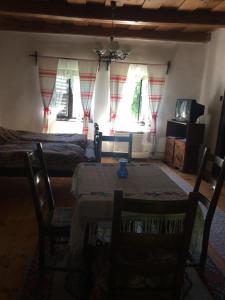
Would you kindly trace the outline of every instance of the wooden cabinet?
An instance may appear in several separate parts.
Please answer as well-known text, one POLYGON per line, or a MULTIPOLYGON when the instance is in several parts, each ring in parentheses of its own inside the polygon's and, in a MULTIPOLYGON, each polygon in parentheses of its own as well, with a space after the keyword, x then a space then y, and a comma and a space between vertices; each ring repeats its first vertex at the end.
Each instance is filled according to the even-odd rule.
POLYGON ((182 169, 184 165, 185 159, 185 151, 186 143, 185 139, 176 139, 174 145, 174 153, 173 166, 176 168, 182 169))
POLYGON ((174 151, 175 139, 174 137, 167 137, 166 140, 165 156, 165 160, 168 165, 173 166, 174 155, 174 151))
POLYGON ((197 166, 198 156, 199 149, 203 141, 205 124, 196 123, 183 123, 171 120, 173 121, 167 121, 166 139, 165 160, 169 165, 187 172, 194 172, 197 166))

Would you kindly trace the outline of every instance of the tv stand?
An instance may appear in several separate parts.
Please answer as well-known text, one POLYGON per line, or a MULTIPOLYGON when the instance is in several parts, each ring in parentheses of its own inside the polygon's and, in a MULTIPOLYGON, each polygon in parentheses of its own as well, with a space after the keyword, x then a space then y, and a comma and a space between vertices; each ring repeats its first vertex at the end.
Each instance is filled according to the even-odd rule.
POLYGON ((172 167, 177 168, 185 172, 193 172, 197 169, 198 157, 199 149, 203 141, 205 125, 200 123, 187 123, 179 122, 175 120, 171 120, 167 122, 166 137, 165 162, 172 167))

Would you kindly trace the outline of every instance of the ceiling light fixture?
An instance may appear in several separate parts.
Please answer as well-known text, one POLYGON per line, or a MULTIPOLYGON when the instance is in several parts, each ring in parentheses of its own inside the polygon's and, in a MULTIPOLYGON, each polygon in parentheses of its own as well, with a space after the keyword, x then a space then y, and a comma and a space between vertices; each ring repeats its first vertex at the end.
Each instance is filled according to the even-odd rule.
POLYGON ((114 40, 113 34, 114 24, 113 25, 114 17, 114 11, 116 7, 116 3, 115 1, 111 1, 112 17, 112 28, 111 33, 110 42, 107 48, 104 48, 100 45, 96 46, 94 49, 95 53, 98 55, 99 61, 99 69, 100 67, 101 62, 106 62, 107 66, 107 71, 109 66, 112 61, 120 61, 125 59, 129 53, 129 50, 125 48, 120 46, 118 42, 114 40))

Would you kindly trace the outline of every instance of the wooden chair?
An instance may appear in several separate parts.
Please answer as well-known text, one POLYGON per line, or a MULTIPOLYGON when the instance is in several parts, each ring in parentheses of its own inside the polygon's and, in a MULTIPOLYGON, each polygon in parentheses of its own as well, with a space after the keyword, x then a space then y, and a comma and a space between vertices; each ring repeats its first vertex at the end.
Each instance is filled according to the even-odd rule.
POLYGON ((114 196, 114 205, 112 229, 111 254, 110 291, 109 293, 111 297, 122 296, 123 299, 151 299, 161 299, 170 295, 170 299, 179 299, 183 282, 185 267, 193 226, 198 200, 198 193, 190 193, 188 200, 177 201, 175 200, 155 200, 149 201, 138 199, 124 198, 122 191, 115 191, 114 196), (162 223, 161 230, 157 232, 127 232, 121 230, 122 216, 124 212, 143 214, 154 214, 162 217, 162 223), (139 274, 150 281, 149 287, 132 288, 128 286, 118 286, 118 278, 122 277, 122 281, 128 276, 139 274), (164 219, 167 214, 184 214, 184 218, 183 225, 172 232, 167 231, 168 225, 164 219), (154 280, 158 283, 158 278, 161 282, 158 286, 151 285, 154 280), (160 284, 164 282, 164 286, 160 284))
POLYGON ((210 154, 208 148, 204 148, 203 153, 194 188, 192 192, 199 192, 200 188, 201 184, 203 180, 210 184, 212 191, 211 197, 207 197, 201 193, 199 193, 199 200, 203 207, 206 211, 205 214, 203 235, 202 246, 200 257, 200 271, 203 275, 204 271, 207 258, 208 245, 211 226, 216 209, 225 178, 225 160, 217 156, 210 154), (218 175, 216 177, 212 176, 212 170, 216 167, 218 171, 218 175))
POLYGON ((99 127, 97 123, 94 123, 94 149, 96 161, 99 162, 101 161, 101 143, 100 138, 102 137, 99 134, 99 127))
POLYGON ((29 181, 32 193, 32 197, 38 226, 38 240, 39 262, 39 269, 41 277, 46 269, 62 271, 68 270, 68 269, 52 267, 46 264, 46 239, 47 237, 50 247, 50 253, 54 255, 55 243, 67 242, 70 234, 70 225, 72 213, 72 209, 67 207, 55 207, 55 205, 49 178, 43 154, 41 143, 38 143, 35 151, 26 153, 26 164, 29 181))
POLYGON ((100 133, 99 131, 100 149, 100 160, 101 162, 101 157, 118 157, 123 158, 121 157, 128 159, 128 161, 131 161, 132 155, 132 140, 133 136, 132 133, 130 133, 126 136, 120 136, 116 135, 114 136, 110 136, 102 135, 101 131, 100 133), (128 148, 127 152, 120 152, 106 151, 102 151, 102 142, 107 142, 116 143, 120 142, 123 143, 127 143, 128 147, 128 148))

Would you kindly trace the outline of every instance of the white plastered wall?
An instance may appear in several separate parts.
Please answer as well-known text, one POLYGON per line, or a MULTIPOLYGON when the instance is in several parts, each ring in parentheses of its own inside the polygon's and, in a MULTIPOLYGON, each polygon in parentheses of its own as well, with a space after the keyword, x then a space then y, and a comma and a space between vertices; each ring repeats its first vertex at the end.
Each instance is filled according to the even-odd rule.
POLYGON ((167 120, 174 118, 176 101, 179 98, 186 98, 195 99, 199 102, 202 78, 204 67, 206 44, 185 44, 177 46, 177 50, 173 59, 171 69, 167 78, 165 90, 163 100, 160 107, 158 120, 162 120, 158 122, 157 145, 157 154, 160 159, 163 155, 165 150, 165 140, 166 128, 167 120))
POLYGON ((222 105, 221 98, 224 94, 225 84, 225 29, 221 29, 216 31, 212 35, 212 39, 207 45, 207 52, 205 66, 203 81, 200 100, 205 106, 205 120, 206 126, 205 139, 205 143, 213 153, 215 149, 221 110, 222 105))
MULTIPOLYGON (((37 68, 35 64, 35 59, 28 55, 35 51, 44 55, 96 59, 93 49, 97 41, 108 43, 108 38, 83 37, 77 36, 49 34, 18 33, 14 32, 0 32, 1 43, 0 48, 1 67, 0 72, 0 125, 9 128, 36 131, 41 131, 42 127, 42 105, 38 82, 37 68)), ((122 45, 128 45, 132 51, 127 60, 132 62, 153 63, 166 63, 170 60, 172 64, 168 77, 162 104, 159 111, 157 139, 157 154, 159 157, 163 155, 165 144, 165 139, 166 121, 174 117, 175 104, 178 97, 194 98, 199 99, 203 72, 206 46, 205 44, 197 44, 166 42, 152 41, 128 40, 118 40, 122 45)), ((93 109, 93 120, 104 124, 105 117, 102 112, 108 109, 107 103, 108 93, 107 77, 110 74, 105 70, 105 66, 103 63, 96 84, 96 100, 93 109)))

